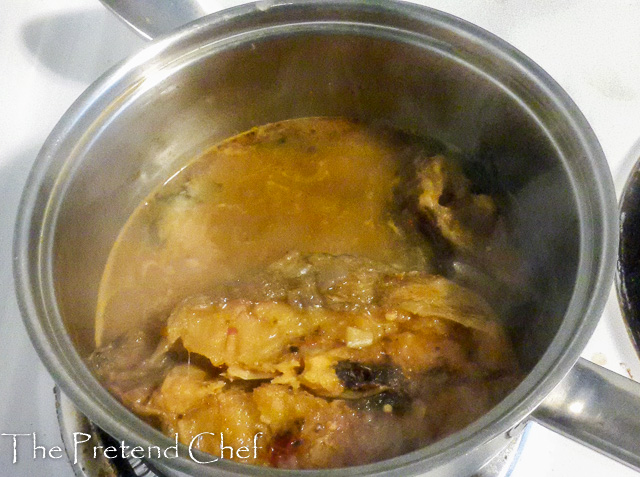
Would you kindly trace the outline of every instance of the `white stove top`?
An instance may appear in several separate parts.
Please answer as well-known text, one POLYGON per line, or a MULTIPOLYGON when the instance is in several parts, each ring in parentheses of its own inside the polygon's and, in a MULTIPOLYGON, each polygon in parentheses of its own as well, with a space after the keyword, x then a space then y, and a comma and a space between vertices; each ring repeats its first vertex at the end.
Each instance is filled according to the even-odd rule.
MULTIPOLYGON (((140 49, 145 43, 125 27, 95 0, 5 0, 0 7, 0 354, 0 434, 35 433, 39 444, 49 448, 62 445, 55 415, 52 381, 37 357, 23 328, 14 293, 11 265, 11 243, 17 206, 23 185, 40 146, 59 118, 81 92, 104 71, 119 60, 140 49)), ((628 174, 640 151, 640 2, 629 0, 535 0, 424 0, 418 2, 456 15, 479 25, 510 42, 539 64, 564 87, 590 122, 606 153, 619 195, 628 174)), ((511 476, 599 477, 606 475, 629 477, 640 474, 533 424, 511 476)), ((599 327, 584 353, 585 357, 620 373, 640 377, 640 364, 626 335, 614 293, 612 293, 599 327)), ((17 463, 13 464, 12 436, 0 436, 0 476, 70 477, 74 474, 65 458, 34 458, 31 437, 19 438, 17 463)), ((210 2, 222 8, 245 2, 230 0, 210 2)))

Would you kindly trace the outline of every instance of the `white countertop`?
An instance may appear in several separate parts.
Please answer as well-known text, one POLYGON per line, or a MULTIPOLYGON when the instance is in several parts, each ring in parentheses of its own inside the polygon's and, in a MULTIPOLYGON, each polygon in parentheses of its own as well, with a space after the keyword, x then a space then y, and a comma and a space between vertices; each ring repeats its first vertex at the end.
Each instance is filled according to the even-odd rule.
MULTIPOLYGON (((18 201, 27 175, 42 143, 59 118, 81 92, 104 71, 121 59, 140 49, 145 43, 123 25, 95 0, 4 0, 0 10, 0 224, 0 433, 36 433, 38 443, 48 447, 62 445, 55 416, 52 381, 33 350, 22 324, 14 293, 11 264, 12 235, 18 201)), ((640 154, 640 2, 628 0, 426 0, 418 2, 451 13, 485 28, 511 43, 543 67, 570 95, 590 122, 606 153, 619 195, 632 165, 640 154)), ((534 424, 511 476, 600 477, 604 475, 630 477, 639 474, 534 424)), ((583 355, 615 371, 640 377, 640 364, 626 335, 613 292, 599 326, 583 355)), ((11 436, 0 436, 0 476, 70 477, 74 474, 65 459, 34 459, 30 439, 18 448, 17 463, 13 465, 11 436)), ((223 0, 215 3, 220 8, 245 3, 241 1, 223 0)))

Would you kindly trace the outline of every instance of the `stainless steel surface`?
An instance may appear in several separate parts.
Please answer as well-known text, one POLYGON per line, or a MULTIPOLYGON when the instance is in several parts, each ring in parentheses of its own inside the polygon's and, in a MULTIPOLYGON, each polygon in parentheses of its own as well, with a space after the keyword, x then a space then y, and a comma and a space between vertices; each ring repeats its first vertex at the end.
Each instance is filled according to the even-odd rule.
POLYGON ((118 16, 138 34, 147 39, 152 39, 167 33, 189 22, 205 15, 214 10, 203 7, 197 0, 167 0, 163 1, 153 0, 100 0, 103 4, 118 16))
POLYGON ((495 456, 484 466, 471 477, 508 477, 512 474, 513 467, 519 456, 523 445, 526 440, 527 429, 525 429, 511 440, 508 446, 495 456))
POLYGON ((57 418, 59 423, 62 440, 67 457, 76 477, 163 477, 158 473, 151 469, 144 460, 132 457, 128 448, 124 458, 107 459, 103 454, 98 453, 94 456, 91 450, 96 446, 103 448, 110 446, 118 447, 119 443, 105 433, 79 412, 73 403, 57 387, 54 389, 55 397, 57 418), (81 446, 76 444, 81 441, 81 446))
POLYGON ((90 421, 83 419, 81 414, 77 412, 72 402, 56 386, 54 390, 56 409, 56 416, 59 424, 61 437, 66 455, 76 477, 89 477, 93 476, 110 477, 118 477, 118 470, 113 463, 100 454, 94 458, 90 452, 77 452, 78 446, 75 445, 74 440, 83 441, 87 435, 91 437, 81 449, 89 449, 102 443, 90 421))
POLYGON ((638 438, 640 434, 640 384, 581 358, 571 371, 533 413, 533 417, 543 425, 628 465, 640 470, 640 444, 638 438))
MULTIPOLYGON (((595 327, 611 282, 616 244, 615 201, 610 174, 597 140, 573 102, 539 67, 499 39, 454 17, 408 4, 334 1, 260 4, 244 6, 202 19, 153 44, 92 85, 60 121, 43 147, 23 195, 15 237, 15 273, 20 305, 32 341, 53 377, 84 413, 108 432, 135 445, 171 445, 171 441, 133 416, 99 385, 84 366, 83 357, 93 349, 93 316, 98 279, 116 234, 134 207, 152 188, 199 151, 222 138, 260 124, 293 117, 317 115, 342 115, 391 125, 434 136, 495 167, 516 207, 506 212, 535 279, 536 311, 526 316, 514 315, 510 325, 527 378, 498 407, 464 430, 420 451, 373 465, 333 471, 333 475, 463 475, 479 469, 512 440, 509 431, 527 417, 570 369, 595 327)), ((155 463, 168 472, 197 472, 208 475, 264 475, 265 470, 222 461, 210 469, 183 458, 155 463)), ((308 475, 328 475, 325 470, 308 475)))
POLYGON ((618 262, 616 278, 616 287, 622 313, 628 333, 637 353, 640 355, 640 161, 636 159, 635 163, 630 173, 622 193, 620 201, 620 241, 618 253, 618 262))

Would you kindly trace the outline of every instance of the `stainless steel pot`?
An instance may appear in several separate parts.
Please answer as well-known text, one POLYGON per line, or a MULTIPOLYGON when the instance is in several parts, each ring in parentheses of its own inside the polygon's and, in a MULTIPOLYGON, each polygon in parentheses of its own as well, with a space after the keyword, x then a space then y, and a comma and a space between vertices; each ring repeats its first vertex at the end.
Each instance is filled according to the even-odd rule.
MULTIPOLYGON (((20 306, 33 344, 58 384, 86 415, 108 432, 132 445, 169 447, 174 442, 135 417, 99 385, 82 361, 92 350, 95 303, 99 278, 117 233, 140 200, 194 155, 221 139, 260 124, 301 116, 339 115, 388 124, 441 139, 492 165, 517 206, 508 212, 518 242, 531 268, 537 302, 509 324, 527 378, 501 403, 471 426, 429 447, 384 462, 352 468, 307 473, 311 475, 470 475, 506 445, 528 419, 536 419, 640 469, 640 456, 633 438, 639 434, 640 386, 578 358, 600 316, 612 280, 617 237, 615 196, 607 164, 594 134, 572 101, 546 73, 515 49, 485 31, 446 14, 406 3, 338 0, 260 3, 233 8, 194 22, 158 40, 99 79, 71 107, 48 138, 39 155, 22 198, 15 238, 15 273, 20 306)), ((170 475, 285 475, 284 471, 262 469, 226 461, 205 466, 188 459, 185 450, 180 458, 159 460, 154 464, 170 475)))

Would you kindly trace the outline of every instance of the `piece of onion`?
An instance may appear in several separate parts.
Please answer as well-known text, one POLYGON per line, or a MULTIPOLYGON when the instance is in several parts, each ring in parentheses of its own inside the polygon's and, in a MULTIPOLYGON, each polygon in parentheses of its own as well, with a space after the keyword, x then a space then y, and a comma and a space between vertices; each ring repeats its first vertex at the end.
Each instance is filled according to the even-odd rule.
POLYGON ((372 344, 374 337, 372 331, 363 330, 353 327, 347 327, 346 331, 347 343, 348 348, 363 348, 368 346, 372 344))

